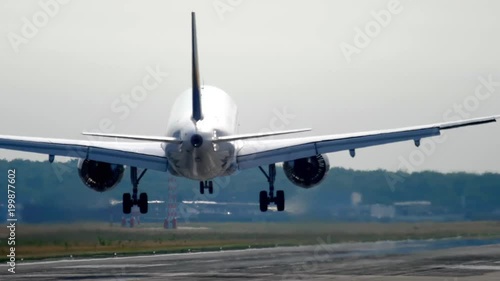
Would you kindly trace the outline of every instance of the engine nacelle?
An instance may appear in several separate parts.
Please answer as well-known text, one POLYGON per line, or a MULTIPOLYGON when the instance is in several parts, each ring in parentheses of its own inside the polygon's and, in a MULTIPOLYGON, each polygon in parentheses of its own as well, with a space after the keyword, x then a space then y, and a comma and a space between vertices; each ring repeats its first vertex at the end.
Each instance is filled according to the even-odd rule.
POLYGON ((317 185, 324 179, 330 168, 328 158, 320 154, 317 155, 310 157, 293 160, 284 162, 283 167, 286 177, 294 184, 300 187, 308 189, 317 185))
POLYGON ((80 159, 78 163, 78 169, 79 175, 83 183, 90 188, 94 190, 99 192, 103 192, 111 189, 117 185, 121 180, 123 176, 125 168, 123 165, 119 165, 96 161, 84 159, 80 159))

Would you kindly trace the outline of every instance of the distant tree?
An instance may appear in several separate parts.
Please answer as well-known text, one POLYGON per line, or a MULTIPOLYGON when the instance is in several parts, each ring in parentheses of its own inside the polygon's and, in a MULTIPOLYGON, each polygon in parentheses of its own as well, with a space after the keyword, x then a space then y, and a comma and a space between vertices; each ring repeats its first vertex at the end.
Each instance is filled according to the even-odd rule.
MULTIPOLYGON (((287 180, 279 167, 275 188, 286 190, 287 202, 297 203, 305 210, 309 211, 341 205, 349 205, 352 192, 362 193, 363 204, 392 204, 399 201, 411 201, 422 200, 431 201, 434 206, 440 206, 452 212, 472 212, 485 213, 500 209, 500 174, 489 173, 483 174, 457 173, 444 174, 430 171, 409 174, 400 172, 395 173, 382 170, 370 171, 358 171, 334 167, 319 186, 306 190, 295 186, 287 180), (394 184, 388 182, 388 177, 400 179, 394 184)), ((98 193, 86 187, 81 181, 78 175, 76 160, 65 163, 54 163, 19 160, 10 161, 0 160, 0 169, 5 176, 9 168, 17 169, 16 195, 19 203, 43 207, 47 209, 54 208, 68 210, 67 214, 75 215, 74 210, 85 210, 89 211, 107 207, 111 199, 121 200, 122 193, 127 192, 131 189, 127 171, 121 183, 109 192, 98 193)), ((215 181, 216 195, 211 196, 207 195, 207 199, 225 202, 240 202, 255 203, 258 199, 258 191, 267 189, 267 181, 258 169, 240 171, 236 175, 215 181)), ((166 200, 168 174, 154 171, 149 171, 141 182, 141 190, 147 191, 151 199, 166 200)), ((198 184, 194 181, 178 178, 178 201, 198 199, 198 184)), ((66 214, 52 214, 63 218, 66 214)), ((5 201, 6 196, 1 196, 1 200, 5 201)))

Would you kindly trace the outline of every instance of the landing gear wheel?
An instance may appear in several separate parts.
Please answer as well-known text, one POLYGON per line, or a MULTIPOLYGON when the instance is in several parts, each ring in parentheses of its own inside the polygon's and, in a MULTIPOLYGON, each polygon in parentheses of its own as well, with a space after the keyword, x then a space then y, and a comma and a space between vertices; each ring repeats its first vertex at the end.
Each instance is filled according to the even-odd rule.
POLYGON ((210 181, 208 183, 208 188, 209 194, 213 194, 213 183, 214 182, 210 181))
POLYGON ((207 189, 208 189, 209 194, 213 194, 213 182, 211 181, 200 181, 200 194, 204 194, 206 188, 207 189))
POLYGON ((148 211, 148 198, 147 193, 141 193, 137 204, 140 210, 141 215, 142 214, 146 214, 148 211))
POLYGON ((268 209, 269 202, 268 199, 268 195, 266 191, 261 191, 259 194, 259 199, 260 211, 262 212, 266 212, 268 209))
POLYGON ((285 198, 284 191, 282 190, 278 190, 276 195, 275 202, 278 211, 284 211, 285 207, 285 198))
POLYGON ((200 194, 204 194, 205 186, 204 182, 202 181, 200 181, 200 194))
POLYGON ((123 196, 123 204, 122 202, 123 212, 125 214, 129 214, 131 213, 131 209, 133 205, 133 202, 131 198, 131 194, 129 193, 124 193, 123 196))

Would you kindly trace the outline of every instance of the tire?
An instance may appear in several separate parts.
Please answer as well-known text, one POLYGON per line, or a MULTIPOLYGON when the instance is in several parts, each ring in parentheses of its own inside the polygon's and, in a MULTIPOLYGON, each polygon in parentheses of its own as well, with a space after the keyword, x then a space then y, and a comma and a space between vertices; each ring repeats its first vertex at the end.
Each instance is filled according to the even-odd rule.
POLYGON ((204 194, 205 187, 204 182, 200 181, 200 194, 204 194))
POLYGON ((209 194, 213 194, 213 183, 214 182, 210 181, 208 183, 208 188, 209 194))
POLYGON ((131 212, 132 207, 132 203, 131 194, 129 193, 124 193, 123 196, 122 205, 123 209, 123 213, 126 214, 130 214, 131 212))
POLYGON ((261 191, 259 194, 259 199, 260 211, 262 212, 266 212, 268 208, 268 195, 266 191, 261 191))
POLYGON ((285 197, 284 192, 283 190, 279 190, 277 191, 276 200, 277 210, 281 212, 282 211, 284 211, 285 207, 285 197))
POLYGON ((139 201, 138 203, 141 215, 142 214, 146 214, 148 211, 148 198, 147 193, 141 193, 138 201, 139 201))

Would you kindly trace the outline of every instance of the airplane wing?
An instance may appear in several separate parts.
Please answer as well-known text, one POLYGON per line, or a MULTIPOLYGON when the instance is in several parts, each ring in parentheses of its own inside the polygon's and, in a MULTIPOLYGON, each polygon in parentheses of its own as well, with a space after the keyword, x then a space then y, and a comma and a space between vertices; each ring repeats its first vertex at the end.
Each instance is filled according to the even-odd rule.
POLYGON ((57 156, 64 156, 81 158, 110 163, 126 165, 146 169, 151 169, 161 171, 166 171, 168 166, 167 158, 159 142, 121 142, 103 141, 75 140, 14 136, 0 135, 0 149, 6 149, 38 153, 57 156))
POLYGON ((494 122, 498 119, 500 119, 500 115, 494 116, 420 126, 394 129, 345 134, 271 140, 252 140, 242 141, 237 156, 237 162, 240 169, 245 169, 303 158, 326 153, 349 150, 353 153, 355 149, 409 140, 413 140, 417 146, 420 144, 420 139, 440 135, 442 130, 445 130, 468 126, 477 125, 494 122))

